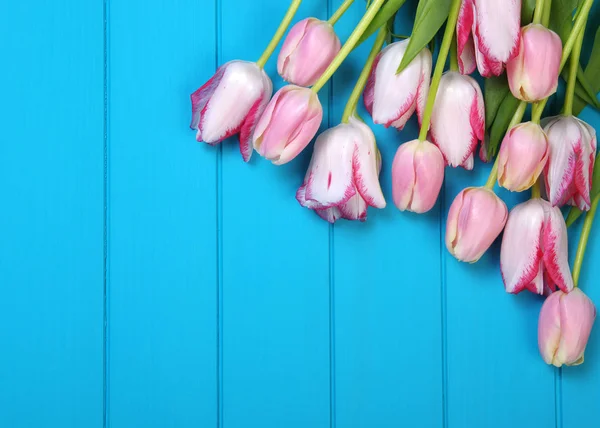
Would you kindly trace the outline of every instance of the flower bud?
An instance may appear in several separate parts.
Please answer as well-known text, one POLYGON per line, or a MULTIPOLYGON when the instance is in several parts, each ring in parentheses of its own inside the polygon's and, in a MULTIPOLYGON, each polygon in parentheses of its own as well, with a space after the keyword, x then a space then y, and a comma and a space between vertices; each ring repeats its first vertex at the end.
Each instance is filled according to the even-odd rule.
POLYGON ((516 294, 526 289, 534 293, 543 294, 545 289, 544 285, 553 290, 557 286, 566 293, 573 289, 573 281, 569 265, 567 228, 561 211, 543 199, 535 198, 514 207, 510 212, 503 237, 500 257, 502 277, 507 292, 516 294))
POLYGON ((462 75, 457 72, 449 71, 442 76, 433 109, 430 130, 431 141, 437 145, 442 153, 447 164, 453 167, 461 166, 468 170, 472 170, 474 163, 474 153, 478 143, 484 139, 485 127, 485 111, 483 95, 477 82, 469 76, 462 75))
POLYGON ((391 126, 401 130, 416 109, 419 117, 423 114, 428 94, 432 65, 432 56, 428 49, 424 48, 402 72, 396 73, 406 51, 410 39, 405 40, 388 45, 375 59, 363 96, 366 109, 372 116, 374 123, 383 125, 387 128, 391 126))
POLYGON ((406 210, 418 213, 424 213, 433 208, 440 192, 444 177, 444 159, 439 149, 433 144, 427 141, 414 140, 401 145, 398 149, 394 158, 392 168, 392 190, 394 202, 397 208, 402 211, 406 210))
POLYGON ((277 64, 278 72, 285 81, 300 86, 312 86, 326 69, 342 47, 340 41, 330 23, 313 18, 308 18, 299 22, 292 27, 285 40, 279 54, 277 64))
POLYGON ((507 75, 510 89, 515 98, 528 102, 536 102, 546 98, 555 93, 557 88, 562 52, 562 43, 560 37, 554 32, 539 24, 531 24, 521 29, 521 36, 520 47, 518 55, 507 63, 507 75))
POLYGON ((568 294, 559 290, 550 295, 543 304, 540 314, 538 328, 538 343, 540 352, 545 362, 560 368, 564 364, 571 366, 583 363, 585 350, 596 315, 596 309, 593 303, 578 287, 568 294))
POLYGON ((565 204, 576 206, 583 211, 589 210, 591 205, 590 194, 592 186, 592 175, 594 168, 597 146, 597 139, 595 129, 578 118, 571 116, 557 116, 544 121, 544 129, 547 134, 549 145, 549 158, 544 171, 545 185, 549 201, 555 206, 561 206, 565 204))
POLYGON ((508 210, 506 205, 493 191, 486 188, 467 188, 460 192, 454 200, 448 214, 446 230, 446 245, 450 253, 460 261, 475 263, 485 253, 502 231, 506 223, 508 215, 508 210))
POLYGON ((529 189, 537 180, 547 162, 549 154, 549 148, 547 136, 539 125, 532 122, 527 122, 515 126, 508 131, 503 140, 499 153, 498 181, 501 186, 509 190, 520 192, 529 189))
POLYGON ((292 85, 288 85, 279 90, 268 104, 255 129, 253 140, 255 150, 262 156, 270 160, 276 165, 282 165, 295 158, 310 142, 317 132, 322 120, 323 110, 316 93, 307 88, 292 85))

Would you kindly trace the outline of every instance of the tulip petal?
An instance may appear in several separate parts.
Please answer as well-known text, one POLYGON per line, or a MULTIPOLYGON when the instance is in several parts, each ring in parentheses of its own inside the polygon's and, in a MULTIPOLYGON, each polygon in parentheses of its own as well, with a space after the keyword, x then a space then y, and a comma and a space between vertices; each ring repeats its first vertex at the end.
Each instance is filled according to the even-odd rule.
POLYGON ((459 69, 462 74, 471 74, 475 69, 475 50, 473 40, 471 34, 474 21, 473 8, 473 0, 463 0, 461 4, 457 25, 457 51, 458 55, 459 69))
POLYGON ((273 165, 282 165, 292 160, 307 146, 317 133, 322 121, 323 114, 322 109, 318 109, 312 117, 300 124, 300 126, 294 135, 292 135, 287 145, 285 146, 278 159, 273 159, 273 165))
POLYGON ((323 219, 333 224, 334 223, 339 219, 342 218, 342 214, 339 208, 337 207, 330 207, 332 208, 322 209, 316 209, 315 212, 323 219))
POLYGON ((373 107, 375 90, 376 78, 377 73, 376 72, 379 61, 381 57, 382 53, 379 53, 376 57, 373 63, 365 88, 363 92, 363 99, 365 107, 368 113, 372 116, 373 112, 373 107))
POLYGON ((505 63, 516 55, 519 47, 520 33, 521 0, 504 0, 500 1, 478 0, 474 0, 475 12, 475 20, 477 24, 477 28, 478 50, 492 63, 505 63))
POLYGON ((290 56, 295 52, 304 37, 306 33, 306 29, 311 20, 316 20, 313 18, 307 18, 300 21, 293 26, 286 37, 278 55, 277 66, 278 74, 283 77, 288 74, 288 68, 290 60, 290 56))
POLYGON ((352 161, 354 142, 352 138, 352 128, 345 123, 322 133, 316 140, 314 150, 308 170, 308 176, 304 184, 299 190, 301 198, 296 197, 303 206, 316 209, 324 209, 339 205, 347 201, 356 193, 353 178, 353 170, 352 161), (341 132, 349 138, 331 138, 341 132))
POLYGON ((349 220, 358 220, 362 222, 366 221, 368 204, 361 196, 358 192, 348 200, 348 201, 338 206, 343 218, 349 220))
POLYGON ((563 291, 567 293, 573 289, 573 281, 569 265, 568 254, 568 245, 567 230, 565 222, 559 208, 547 206, 546 219, 543 230, 544 265, 549 276, 556 285, 563 291))
POLYGON ((542 357, 547 364, 553 364, 559 345, 561 338, 561 318, 560 314, 561 298, 564 294, 560 292, 553 293, 545 300, 540 313, 538 324, 538 344, 540 353, 542 357))
POLYGON ((596 315, 596 310, 594 305, 591 301, 580 289, 577 288, 568 294, 563 294, 560 300, 560 309, 561 329, 560 342, 553 363, 558 366, 562 363, 569 365, 574 365, 581 364, 585 349, 596 315))
POLYGON ((272 93, 272 83, 269 77, 265 73, 263 77, 264 85, 263 96, 257 100, 251 109, 243 123, 240 132, 239 140, 240 144, 240 151, 245 162, 249 161, 253 152, 252 138, 256 125, 267 105, 272 93))
POLYGON ((544 208, 540 199, 533 199, 513 207, 508 218, 502 241, 500 266, 505 288, 508 293, 517 294, 527 288, 538 294, 543 294, 543 276, 539 274, 542 270, 540 264, 542 260, 541 239, 541 234, 544 223, 544 208))
POLYGON ((357 190, 368 205, 378 208, 383 208, 387 205, 382 192, 379 180, 379 171, 377 167, 377 151, 374 134, 368 126, 355 118, 351 118, 349 124, 356 130, 355 141, 355 148, 352 160, 354 183, 357 190))
POLYGON ((581 145, 581 139, 576 125, 570 121, 563 121, 555 120, 549 122, 545 129, 548 136, 549 146, 549 159, 545 168, 545 184, 549 199, 553 206, 560 206, 573 196, 570 187, 575 175, 575 168, 577 160, 575 148, 581 145))

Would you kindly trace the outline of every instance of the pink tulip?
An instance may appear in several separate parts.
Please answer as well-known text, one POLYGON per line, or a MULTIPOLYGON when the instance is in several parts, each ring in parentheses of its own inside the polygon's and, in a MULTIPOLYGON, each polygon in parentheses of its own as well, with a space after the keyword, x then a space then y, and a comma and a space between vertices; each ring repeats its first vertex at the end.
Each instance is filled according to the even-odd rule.
POLYGON ((507 292, 516 294, 526 289, 534 293, 544 294, 544 282, 551 289, 558 287, 565 292, 573 290, 573 282, 569 266, 567 228, 561 211, 543 199, 536 198, 520 204, 513 208, 509 215, 503 237, 501 251, 501 270, 504 283, 507 292))
POLYGON ((554 32, 539 24, 531 24, 522 28, 519 54, 507 63, 507 75, 510 89, 514 97, 527 102, 536 102, 546 98, 555 93, 557 88, 562 52, 562 43, 560 37, 554 32))
POLYGON ((501 186, 509 190, 520 192, 529 189, 537 180, 547 162, 549 154, 549 146, 547 136, 538 124, 531 122, 526 122, 515 126, 508 131, 503 140, 499 153, 498 181, 501 186))
POLYGON ((244 160, 249 161, 253 151, 250 143, 256 123, 264 110, 272 93, 272 82, 265 72, 254 63, 236 60, 227 63, 219 67, 215 75, 205 84, 191 95, 192 107, 192 117, 191 128, 197 130, 197 141, 214 145, 239 132, 240 150, 244 160))
POLYGON ((376 146, 375 137, 369 127, 357 118, 351 117, 348 124, 341 124, 322 133, 316 140, 311 161, 302 186, 298 189, 296 197, 301 205, 313 210, 323 218, 332 223, 340 218, 365 221, 368 207, 384 208, 386 204, 378 179, 381 164, 378 150, 376 146))
POLYGON ((470 74, 477 68, 482 76, 489 77, 493 75, 498 76, 503 72, 504 64, 517 55, 519 45, 520 31, 521 0, 463 0, 461 6, 457 27, 458 52, 459 56, 459 67, 462 74, 470 74))
POLYGON ((341 47, 340 41, 330 23, 313 18, 307 18, 294 25, 289 32, 279 53, 277 65, 278 73, 288 82, 301 86, 310 86, 314 84, 336 56, 341 47))
POLYGON ((397 74, 397 69, 401 62, 410 40, 406 40, 388 45, 375 59, 364 93, 364 99, 365 107, 373 119, 374 123, 383 125, 387 128, 391 126, 401 130, 415 111, 415 109, 420 118, 423 113, 428 94, 432 63, 432 56, 428 49, 424 48, 410 64, 401 72, 397 74))
POLYGON ((596 131, 588 124, 573 116, 558 116, 548 119, 544 124, 544 129, 547 134, 549 143, 549 159, 544 172, 546 189, 550 202, 555 206, 561 206, 565 204, 576 206, 583 211, 589 210, 591 205, 590 195, 592 184, 591 178, 594 167, 597 148, 597 142, 596 131))
POLYGON ((279 90, 268 104, 263 114, 257 123, 253 138, 254 148, 260 155, 270 160, 276 165, 282 165, 292 160, 308 145, 315 135, 321 123, 323 111, 317 95, 309 89, 293 85, 288 85, 279 90))
POLYGON ((450 208, 447 221, 446 234, 446 245, 450 253, 459 260, 472 263, 478 261, 501 233, 506 223, 508 215, 508 210, 506 205, 493 191, 486 188, 467 188, 457 195, 450 208))
POLYGON ((432 142, 437 145, 442 153, 447 164, 453 167, 461 166, 468 170, 473 169, 474 161, 474 152, 479 142, 484 140, 485 126, 485 111, 483 95, 479 86, 475 80, 469 76, 464 76, 457 72, 449 71, 442 76, 436 98, 431 119, 430 135, 432 142))
POLYGON ((392 188, 394 203, 401 212, 407 210, 417 213, 424 213, 433 208, 440 192, 444 177, 444 160, 441 152, 435 145, 427 141, 414 140, 403 144, 399 147, 393 160, 392 173, 392 188))
POLYGON ((568 294, 562 291, 556 291, 547 298, 543 305, 540 313, 538 329, 538 343, 540 352, 545 362, 560 368, 563 364, 571 366, 583 363, 585 350, 596 315, 596 309, 593 303, 578 287, 568 294))

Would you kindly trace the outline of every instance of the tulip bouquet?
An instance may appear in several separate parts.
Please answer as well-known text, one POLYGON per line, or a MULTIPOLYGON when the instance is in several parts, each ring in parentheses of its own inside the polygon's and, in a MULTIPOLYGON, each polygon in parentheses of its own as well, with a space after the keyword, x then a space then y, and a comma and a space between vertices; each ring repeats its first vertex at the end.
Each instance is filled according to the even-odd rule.
POLYGON ((407 0, 369 0, 363 17, 342 46, 333 26, 355 0, 345 0, 327 22, 312 17, 300 21, 288 32, 277 59, 277 72, 289 83, 272 96, 273 84, 263 69, 286 32, 302 0, 293 0, 274 37, 256 62, 236 60, 223 64, 209 81, 192 94, 192 127, 197 133, 197 140, 214 145, 238 133, 242 158, 248 162, 254 150, 277 166, 285 164, 302 152, 315 137, 324 116, 318 93, 356 46, 374 36, 372 48, 347 103, 340 124, 317 136, 307 173, 295 196, 298 202, 332 224, 340 219, 366 221, 368 207, 383 208, 387 205, 380 185, 381 157, 372 131, 356 112, 361 97, 373 123, 401 130, 415 112, 421 128, 418 138, 400 145, 394 158, 391 173, 393 201, 398 210, 425 213, 434 207, 442 187, 446 167, 474 168, 476 151, 483 162, 495 161, 487 184, 463 189, 453 201, 447 217, 446 247, 458 261, 476 263, 503 231, 500 272, 507 292, 515 294, 525 290, 547 297, 539 317, 539 349, 545 361, 556 366, 581 364, 596 312, 593 302, 577 287, 590 230, 600 199, 600 163, 596 163, 597 142, 595 129, 575 116, 587 105, 600 107, 596 94, 600 89, 600 36, 594 43, 592 58, 584 71, 580 61, 585 28, 593 0, 419 0, 411 36, 404 39, 393 34, 394 16, 407 0), (572 273, 569 265, 567 227, 585 214, 585 220, 572 273), (531 191, 532 198, 510 210, 494 190, 496 184, 513 192, 531 191), (561 75, 566 82, 564 105, 559 115, 547 117, 547 102, 557 91, 561 75), (442 33, 433 73, 433 57, 430 45, 442 33), (570 209, 566 222, 561 208, 570 209))

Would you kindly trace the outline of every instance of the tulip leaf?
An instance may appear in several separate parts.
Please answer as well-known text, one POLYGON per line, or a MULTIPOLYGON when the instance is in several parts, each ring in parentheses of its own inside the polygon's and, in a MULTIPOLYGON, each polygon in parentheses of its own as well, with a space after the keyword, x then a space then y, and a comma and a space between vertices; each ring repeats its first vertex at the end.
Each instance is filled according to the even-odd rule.
POLYGON ((451 0, 420 0, 417 9, 412 33, 407 48, 397 71, 398 74, 411 63, 411 62, 429 43, 435 36, 446 20, 449 14, 451 4, 451 0))
POLYGON ((573 22, 573 14, 578 5, 579 0, 553 0, 552 3, 550 14, 549 28, 556 32, 560 37, 563 43, 564 44, 568 37, 572 28, 573 22))
POLYGON ((507 79, 505 74, 498 77, 493 77, 485 79, 484 88, 485 112, 486 114, 485 120, 487 130, 491 127, 501 105, 504 100, 509 93, 509 88, 507 79))
POLYGON ((503 138, 514 115, 519 105, 520 101, 516 99, 509 91, 506 95, 499 107, 495 118, 491 127, 488 149, 488 159, 492 159, 497 153, 503 138))
POLYGON ((521 25, 524 26, 532 22, 535 8, 536 4, 536 0, 522 0, 521 19, 521 25))
MULTIPOLYGON (((600 27, 596 33, 589 62, 583 74, 590 87, 587 92, 589 95, 589 92, 596 93, 600 92, 600 27)), ((574 114, 577 115, 584 109, 589 102, 586 102, 580 98, 575 97, 574 114)), ((587 82, 582 82, 584 86, 587 82)), ((594 99, 598 100, 595 96, 594 99)), ((578 73, 579 78, 580 73, 578 73)))
POLYGON ((381 8, 377 13, 359 40, 356 46, 360 45, 372 35, 380 28, 388 22, 404 4, 407 0, 388 0, 381 8))
MULTIPOLYGON (((590 196, 590 200, 593 202, 596 198, 600 196, 600 155, 598 155, 595 162, 595 166, 592 179, 592 188, 590 196)), ((576 207, 572 207, 567 217, 566 223, 569 228, 583 213, 580 209, 576 207)))

